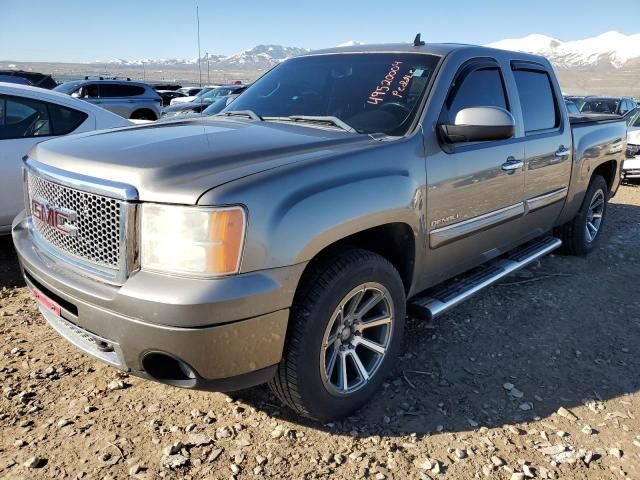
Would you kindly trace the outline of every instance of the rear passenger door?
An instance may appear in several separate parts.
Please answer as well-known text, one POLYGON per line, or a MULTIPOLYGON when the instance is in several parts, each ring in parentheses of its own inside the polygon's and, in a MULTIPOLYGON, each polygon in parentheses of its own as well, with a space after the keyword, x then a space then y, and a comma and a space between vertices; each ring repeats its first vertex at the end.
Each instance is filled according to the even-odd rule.
POLYGON ((545 66, 527 62, 512 62, 512 70, 517 90, 525 135, 525 200, 526 214, 523 221, 523 227, 531 234, 541 234, 551 229, 561 210, 567 195, 572 163, 572 136, 565 108, 561 108, 562 97, 558 87, 552 79, 552 74, 545 66))
MULTIPOLYGON (((432 280, 441 280, 498 255, 511 246, 512 242, 518 238, 518 222, 524 212, 523 199, 524 177, 522 167, 524 147, 517 137, 505 140, 446 144, 441 137, 434 140, 439 147, 436 151, 427 153, 427 222, 430 249, 434 252, 428 259, 430 275, 438 274, 432 280), (518 168, 510 168, 519 163, 518 168)), ((461 67, 456 74, 441 111, 438 124, 452 123, 460 109, 472 107, 498 107, 511 111, 512 102, 507 91, 502 70, 496 61, 488 58, 468 62, 461 67)))
POLYGON ((103 83, 100 87, 100 92, 102 103, 102 107, 125 118, 130 118, 132 113, 137 109, 137 102, 134 97, 138 96, 144 93, 144 88, 134 85, 103 83))

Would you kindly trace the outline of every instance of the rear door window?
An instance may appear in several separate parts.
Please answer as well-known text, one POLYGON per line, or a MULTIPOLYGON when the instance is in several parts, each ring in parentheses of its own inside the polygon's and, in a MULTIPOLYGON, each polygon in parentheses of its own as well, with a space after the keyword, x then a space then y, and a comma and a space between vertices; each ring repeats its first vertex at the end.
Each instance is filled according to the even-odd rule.
POLYGON ((144 93, 144 88, 139 86, 133 85, 129 85, 113 84, 105 83, 100 86, 101 96, 102 98, 127 97, 137 96, 144 93))
POLYGON ((550 77, 547 72, 540 70, 534 70, 518 69, 513 72, 515 78, 521 105, 524 123, 525 133, 530 134, 552 129, 558 128, 560 124, 560 117, 550 77))
POLYGON ((40 136, 46 136, 51 134, 51 124, 46 104, 35 100, 6 96, 0 96, 0 110, 2 117, 0 120, 0 139, 19 138, 26 138, 40 136))
POLYGON ((84 84, 81 88, 78 95, 82 98, 100 98, 100 90, 98 84, 84 84))
POLYGON ((80 126, 88 117, 86 113, 51 103, 32 99, 8 96, 0 96, 0 139, 42 137, 56 135, 62 135, 70 133, 80 126))

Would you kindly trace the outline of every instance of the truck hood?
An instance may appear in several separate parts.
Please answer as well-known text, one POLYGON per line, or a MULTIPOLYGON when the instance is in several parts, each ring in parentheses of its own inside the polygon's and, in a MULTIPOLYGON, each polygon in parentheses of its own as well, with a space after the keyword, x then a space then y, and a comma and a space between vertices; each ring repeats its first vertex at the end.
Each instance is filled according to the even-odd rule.
POLYGON ((376 141, 368 136, 353 134, 333 129, 317 128, 286 123, 214 118, 161 123, 63 137, 37 144, 30 153, 30 157, 44 164, 86 176, 131 185, 137 189, 140 200, 145 201, 182 204, 196 204, 201 195, 212 188, 243 177, 291 163, 338 153, 376 141))

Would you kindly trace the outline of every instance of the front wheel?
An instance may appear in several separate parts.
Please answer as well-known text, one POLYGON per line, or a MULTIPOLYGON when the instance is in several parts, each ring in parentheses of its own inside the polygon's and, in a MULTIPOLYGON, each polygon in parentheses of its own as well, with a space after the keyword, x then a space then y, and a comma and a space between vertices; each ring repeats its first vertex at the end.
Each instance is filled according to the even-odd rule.
POLYGON ((589 253, 594 249, 601 234, 607 211, 608 191, 608 187, 607 183, 603 177, 596 175, 592 179, 580 209, 576 216, 573 220, 559 228, 559 233, 563 243, 562 251, 567 254, 584 256, 589 253))
POLYGON ((286 349, 276 375, 269 385, 281 401, 300 414, 321 421, 327 421, 345 416, 363 405, 384 380, 400 348, 404 327, 406 298, 402 281, 396 269, 384 258, 372 252, 361 250, 351 250, 310 267, 312 271, 305 278, 292 308, 286 349))

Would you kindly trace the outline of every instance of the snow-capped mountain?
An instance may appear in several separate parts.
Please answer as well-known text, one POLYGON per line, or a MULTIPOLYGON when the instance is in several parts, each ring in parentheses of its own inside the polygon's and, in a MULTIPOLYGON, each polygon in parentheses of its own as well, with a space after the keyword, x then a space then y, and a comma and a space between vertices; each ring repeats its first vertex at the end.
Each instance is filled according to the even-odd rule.
POLYGON ((219 62, 224 65, 263 65, 272 66, 288 58, 308 52, 308 49, 296 47, 287 47, 276 45, 259 45, 253 48, 225 58, 219 62))
POLYGON ((351 40, 337 45, 337 47, 351 47, 356 46, 365 45, 365 43, 360 41, 355 40, 351 40))
POLYGON ((629 61, 640 58, 640 34, 626 35, 615 31, 611 31, 595 37, 581 40, 569 41, 562 41, 548 36, 535 34, 520 39, 507 39, 493 43, 487 46, 501 49, 514 50, 543 55, 547 57, 555 66, 567 68, 581 66, 609 64, 616 68, 621 68, 629 61))
MULTIPOLYGON (((522 38, 502 40, 488 45, 490 47, 528 52, 547 56, 556 67, 565 68, 594 66, 620 69, 633 60, 640 59, 640 34, 628 35, 612 31, 592 38, 570 41, 564 41, 544 35, 534 34, 522 38)), ((230 56, 210 54, 208 59, 211 67, 222 69, 228 68, 267 69, 288 58, 309 52, 306 48, 271 45, 260 45, 230 56)), ((100 64, 123 66, 139 66, 143 64, 151 66, 170 66, 193 65, 198 63, 198 59, 171 58, 173 59, 145 59, 131 60, 119 59, 94 62, 100 64)), ((342 47, 364 45, 361 41, 351 40, 337 46, 342 47)), ((201 61, 206 62, 207 58, 203 56, 201 61)))
MULTIPOLYGON (((308 52, 308 49, 296 47, 288 47, 277 45, 259 45, 255 47, 230 56, 211 54, 208 55, 209 64, 215 68, 234 67, 242 67, 269 68, 286 59, 295 56, 308 52)), ((116 59, 104 61, 96 61, 95 63, 102 64, 124 66, 139 66, 143 65, 156 66, 197 65, 198 58, 190 59, 177 58, 169 59, 140 59, 134 60, 116 59)), ((201 58, 202 62, 208 61, 206 55, 201 58)))

